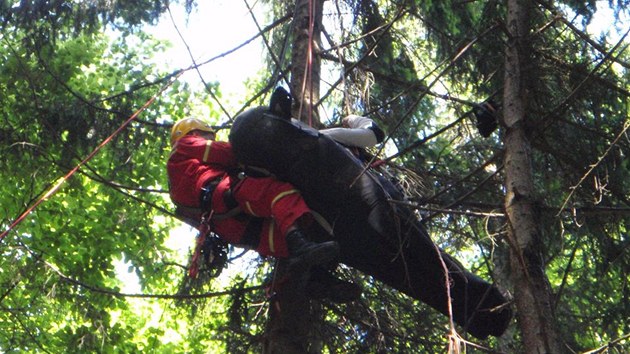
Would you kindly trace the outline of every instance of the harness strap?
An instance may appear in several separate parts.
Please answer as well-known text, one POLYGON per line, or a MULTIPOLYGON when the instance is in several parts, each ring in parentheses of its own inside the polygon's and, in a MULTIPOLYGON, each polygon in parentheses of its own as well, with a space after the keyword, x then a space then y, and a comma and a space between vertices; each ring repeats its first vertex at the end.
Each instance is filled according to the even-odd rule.
POLYGON ((333 228, 333 226, 319 213, 314 210, 311 210, 310 212, 317 223, 330 235, 334 235, 333 228))
POLYGON ((222 178, 216 178, 206 183, 201 189, 199 204, 202 210, 212 210, 212 197, 215 190, 219 183, 221 182, 222 178))
MULTIPOLYGON (((197 210, 197 213, 202 214, 209 211, 212 211, 212 198, 217 186, 222 180, 222 178, 217 178, 206 184, 202 189, 200 197, 200 208, 182 207, 182 210, 187 209, 191 211, 197 210)), ((218 213, 212 212, 211 220, 222 220, 233 217, 241 213, 242 211, 233 195, 232 190, 233 186, 229 186, 231 187, 223 193, 223 200, 228 210, 226 213, 218 213)))
POLYGON ((219 221, 234 217, 242 213, 242 209, 241 208, 237 206, 224 213, 218 214, 219 213, 214 213, 211 220, 215 220, 219 221))
POLYGON ((238 203, 234 197, 233 192, 231 187, 230 189, 226 190, 223 195, 223 200, 226 206, 231 210, 235 208, 238 208, 238 203))
POLYGON ((244 165, 243 168, 245 175, 252 177, 274 177, 276 176, 269 171, 269 170, 264 168, 251 165, 244 165))

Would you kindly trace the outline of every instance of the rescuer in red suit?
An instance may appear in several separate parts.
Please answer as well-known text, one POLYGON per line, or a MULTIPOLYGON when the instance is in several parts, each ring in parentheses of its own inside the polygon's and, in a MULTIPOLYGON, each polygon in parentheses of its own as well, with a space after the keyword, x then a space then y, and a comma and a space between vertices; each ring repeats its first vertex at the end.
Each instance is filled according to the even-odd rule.
POLYGON ((338 257, 338 244, 334 241, 317 243, 310 240, 303 230, 312 222, 312 213, 297 190, 290 184, 271 177, 251 178, 240 173, 229 142, 215 141, 215 131, 208 125, 197 118, 188 118, 179 121, 172 127, 171 138, 172 153, 167 163, 167 169, 170 186, 170 197, 178 207, 209 213, 212 231, 228 243, 255 250, 264 256, 288 258, 293 265, 307 267, 329 263, 338 257))

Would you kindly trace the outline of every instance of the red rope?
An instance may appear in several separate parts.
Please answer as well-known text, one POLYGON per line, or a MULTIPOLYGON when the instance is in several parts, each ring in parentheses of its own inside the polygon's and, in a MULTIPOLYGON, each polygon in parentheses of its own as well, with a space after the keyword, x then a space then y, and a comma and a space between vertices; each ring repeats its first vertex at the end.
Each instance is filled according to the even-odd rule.
POLYGON ((142 112, 152 104, 158 96, 162 94, 173 82, 175 82, 184 71, 183 69, 172 79, 166 84, 139 109, 134 113, 115 131, 99 145, 83 160, 71 170, 56 183, 41 197, 21 214, 7 229, 0 234, 0 241, 2 241, 6 235, 18 225, 38 206, 46 199, 48 198, 58 191, 62 184, 78 171, 81 167, 94 157, 100 150, 125 128, 142 112))
POLYGON ((188 272, 189 277, 193 279, 197 278, 199 272, 200 264, 201 251, 204 245, 206 239, 208 235, 211 231, 211 227, 210 222, 213 214, 213 210, 207 215, 203 215, 201 222, 198 227, 199 233, 197 237, 195 249, 191 260, 190 265, 188 272))
POLYGON ((313 101, 313 81, 312 77, 313 53, 313 46, 314 20, 314 4, 313 0, 309 0, 309 18, 308 41, 308 46, 307 71, 306 80, 308 84, 309 88, 309 108, 307 113, 309 126, 313 125, 312 119, 313 101))
POLYGON ((310 92, 308 107, 306 107, 307 111, 308 125, 313 126, 312 118, 313 100, 312 90, 313 91, 312 69, 313 59, 313 41, 314 25, 315 21, 314 16, 314 8, 315 4, 312 0, 308 0, 308 7, 309 18, 308 29, 308 42, 305 66, 303 73, 304 76, 302 84, 300 105, 298 114, 298 118, 301 119, 304 106, 304 102, 307 84, 310 92))

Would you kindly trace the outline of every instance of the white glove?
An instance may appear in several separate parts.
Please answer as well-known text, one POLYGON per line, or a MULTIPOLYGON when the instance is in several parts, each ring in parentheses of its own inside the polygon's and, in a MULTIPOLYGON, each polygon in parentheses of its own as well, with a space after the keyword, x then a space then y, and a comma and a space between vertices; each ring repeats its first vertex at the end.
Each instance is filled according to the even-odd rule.
POLYGON ((372 126, 373 120, 369 118, 361 116, 355 115, 349 115, 342 119, 342 126, 353 129, 366 129, 372 126))
POLYGON ((350 115, 342 119, 342 125, 345 128, 333 128, 320 130, 321 133, 326 135, 338 142, 346 146, 359 147, 363 148, 372 146, 379 143, 374 131, 369 128, 373 126, 373 121, 368 118, 356 115, 350 115))

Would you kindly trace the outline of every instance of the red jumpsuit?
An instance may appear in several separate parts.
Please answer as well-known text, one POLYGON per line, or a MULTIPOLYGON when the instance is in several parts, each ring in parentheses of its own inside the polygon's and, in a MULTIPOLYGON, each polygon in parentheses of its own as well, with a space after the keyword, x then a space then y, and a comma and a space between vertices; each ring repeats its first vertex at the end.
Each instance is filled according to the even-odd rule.
POLYGON ((253 248, 264 256, 286 257, 288 254, 285 236, 289 227, 299 221, 305 220, 304 216, 310 216, 310 210, 299 193, 292 185, 270 177, 262 178, 243 177, 239 179, 234 172, 238 166, 229 143, 209 140, 193 135, 186 135, 177 142, 167 164, 171 198, 175 204, 195 208, 200 208, 202 188, 213 181, 220 181, 213 192, 211 206, 215 216, 229 212, 233 207, 226 204, 225 193, 231 189, 233 198, 242 211, 240 215, 223 219, 219 217, 212 219, 212 231, 229 243, 253 248), (256 234, 252 242, 252 229, 256 234))

